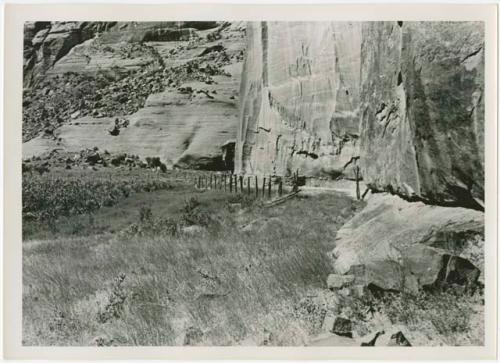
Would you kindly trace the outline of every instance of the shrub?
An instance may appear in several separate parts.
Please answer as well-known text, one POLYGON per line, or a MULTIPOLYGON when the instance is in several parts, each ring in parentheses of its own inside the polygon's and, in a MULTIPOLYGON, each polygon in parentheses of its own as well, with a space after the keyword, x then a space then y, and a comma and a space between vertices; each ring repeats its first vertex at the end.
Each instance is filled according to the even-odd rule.
POLYGON ((174 236, 178 235, 180 229, 178 220, 167 218, 155 218, 152 213, 151 208, 142 206, 139 212, 139 221, 133 224, 123 231, 124 236, 135 236, 158 235, 165 235, 174 236))
POLYGON ((146 160, 145 158, 148 167, 153 169, 160 168, 160 169, 162 172, 166 172, 167 170, 166 165, 163 163, 161 161, 159 157, 146 157, 146 160))
POLYGON ((139 212, 139 219, 141 223, 146 223, 151 221, 153 217, 151 208, 149 207, 142 206, 139 212))
POLYGON ((122 285, 125 279, 126 275, 122 273, 114 279, 111 291, 106 304, 97 314, 97 320, 101 323, 105 323, 112 319, 116 319, 120 317, 123 311, 123 306, 128 296, 127 293, 122 285))
POLYGON ((157 178, 148 177, 126 178, 117 178, 101 177, 93 175, 65 176, 54 176, 49 174, 40 175, 32 174, 23 175, 22 194, 22 204, 23 218, 35 220, 51 225, 55 224, 58 217, 91 213, 104 206, 112 206, 122 199, 128 197, 131 193, 145 191, 152 191, 172 188, 167 181, 157 178))
POLYGON ((393 323, 400 322, 409 325, 417 325, 424 321, 430 321, 440 334, 448 336, 454 333, 465 332, 469 329, 469 324, 470 318, 473 313, 473 306, 476 302, 477 295, 472 295, 465 294, 453 289, 449 289, 445 291, 435 292, 422 292, 415 296, 407 294, 390 293, 385 295, 379 302, 379 309, 385 313, 393 323))
POLYGON ((216 220, 213 216, 213 211, 201 207, 200 202, 194 197, 192 197, 186 201, 182 210, 182 215, 180 220, 182 224, 190 226, 191 225, 198 225, 204 227, 210 227, 219 226, 216 220))
POLYGON ((338 305, 342 308, 336 313, 341 313, 358 324, 357 330, 366 333, 364 324, 370 321, 374 312, 378 312, 385 316, 394 324, 403 324, 412 329, 425 330, 425 326, 430 322, 437 332, 444 337, 449 338, 458 333, 465 333, 471 330, 471 318, 474 314, 474 307, 481 304, 481 293, 477 291, 473 294, 464 294, 461 290, 453 289, 435 291, 422 291, 416 295, 399 292, 380 292, 375 295, 369 293, 361 298, 348 296, 341 298, 338 305))

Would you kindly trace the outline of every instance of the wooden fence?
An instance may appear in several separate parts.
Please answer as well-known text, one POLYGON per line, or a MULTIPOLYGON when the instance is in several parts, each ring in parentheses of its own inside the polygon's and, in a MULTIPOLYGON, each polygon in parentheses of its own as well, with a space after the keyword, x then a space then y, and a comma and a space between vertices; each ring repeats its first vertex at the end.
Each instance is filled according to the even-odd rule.
POLYGON ((235 193, 253 195, 256 197, 265 197, 270 198, 274 196, 281 197, 283 194, 283 181, 281 177, 276 177, 268 176, 268 177, 253 175, 253 176, 224 173, 202 173, 197 174, 185 175, 183 179, 189 179, 191 183, 193 183, 196 189, 203 190, 215 190, 230 193, 235 193))
MULTIPOLYGON (((194 185, 197 190, 216 190, 231 193, 252 194, 256 197, 282 197, 284 192, 283 185, 283 177, 279 176, 275 176, 239 175, 226 172, 187 171, 179 172, 181 175, 181 179, 189 184, 194 185)), ((360 183, 362 177, 359 165, 356 164, 357 159, 354 159, 353 167, 354 180, 356 184, 356 200, 363 200, 369 189, 368 187, 361 196, 360 183)), ((305 185, 305 176, 299 177, 299 169, 289 177, 289 188, 286 189, 288 193, 295 193, 299 190, 299 186, 305 185)))

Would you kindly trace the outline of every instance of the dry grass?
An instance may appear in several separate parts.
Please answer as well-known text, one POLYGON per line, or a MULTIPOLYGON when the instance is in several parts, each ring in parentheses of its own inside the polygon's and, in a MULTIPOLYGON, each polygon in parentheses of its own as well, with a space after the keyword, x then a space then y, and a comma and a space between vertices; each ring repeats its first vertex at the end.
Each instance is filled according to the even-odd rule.
MULTIPOLYGON (((231 195, 211 192, 198 193, 196 197, 200 204, 196 212, 210 216, 211 223, 207 229, 193 234, 156 231, 151 234, 136 235, 124 232, 132 223, 144 223, 144 218, 159 220, 165 219, 178 221, 185 217, 185 201, 194 194, 188 187, 151 193, 138 193, 112 207, 99 209, 92 218, 103 227, 90 230, 90 225, 83 222, 82 232, 71 236, 23 242, 23 344, 28 345, 229 345, 240 344, 299 345, 307 342, 307 337, 318 330, 317 320, 312 322, 308 313, 302 306, 308 295, 323 289, 330 267, 326 252, 332 248, 336 230, 341 222, 340 214, 346 219, 355 212, 354 202, 340 195, 323 195, 292 200, 281 206, 264 210, 249 200, 235 200, 231 195), (249 233, 238 227, 257 219, 261 224, 249 233), (139 211, 144 204, 152 212, 143 214, 140 222, 139 211)), ((85 221, 89 216, 75 216, 85 221)))

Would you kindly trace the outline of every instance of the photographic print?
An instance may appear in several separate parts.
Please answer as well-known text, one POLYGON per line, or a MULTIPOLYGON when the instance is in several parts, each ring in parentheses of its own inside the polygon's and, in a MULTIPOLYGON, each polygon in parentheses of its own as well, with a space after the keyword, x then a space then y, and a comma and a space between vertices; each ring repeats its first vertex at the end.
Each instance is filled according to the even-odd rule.
POLYGON ((485 342, 485 184, 485 30, 483 21, 190 21, 29 21, 24 23, 22 121, 22 345, 32 347, 61 346, 109 347, 114 346, 276 346, 385 347, 484 346, 485 342))

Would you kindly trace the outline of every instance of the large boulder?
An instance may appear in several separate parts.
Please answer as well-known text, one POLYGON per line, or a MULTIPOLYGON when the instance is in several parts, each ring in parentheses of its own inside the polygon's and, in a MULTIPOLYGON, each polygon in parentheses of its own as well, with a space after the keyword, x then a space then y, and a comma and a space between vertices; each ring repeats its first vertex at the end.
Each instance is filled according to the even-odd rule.
POLYGON ((361 69, 361 88, 360 161, 365 182, 373 190, 393 192, 408 198, 422 199, 437 204, 466 206, 480 209, 484 199, 484 26, 479 22, 367 22, 362 26, 361 69))
POLYGON ((355 283, 390 290, 417 292, 421 288, 455 284, 463 286, 469 286, 476 282, 483 267, 480 263, 481 256, 473 256, 469 253, 471 246, 479 240, 484 240, 484 214, 479 211, 457 207, 444 207, 427 205, 421 202, 408 202, 396 196, 375 193, 369 200, 367 206, 340 229, 337 234, 336 245, 331 254, 335 273, 355 275, 355 283))

